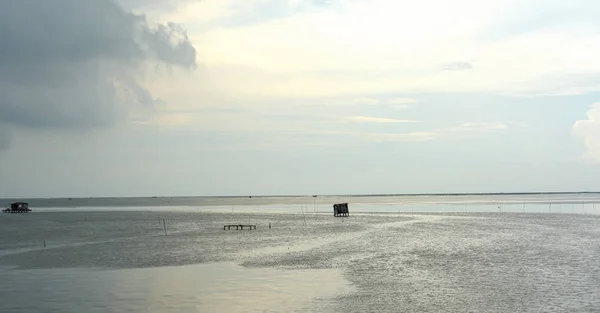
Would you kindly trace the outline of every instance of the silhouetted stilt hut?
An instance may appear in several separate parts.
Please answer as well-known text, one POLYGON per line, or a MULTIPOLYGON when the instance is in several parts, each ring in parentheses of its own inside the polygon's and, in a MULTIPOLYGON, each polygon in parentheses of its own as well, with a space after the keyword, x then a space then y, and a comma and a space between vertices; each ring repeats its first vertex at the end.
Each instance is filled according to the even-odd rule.
POLYGON ((29 209, 28 204, 29 203, 21 202, 15 202, 10 205, 10 207, 5 208, 7 209, 2 210, 2 212, 7 213, 26 213, 31 212, 31 209, 29 209))
POLYGON ((348 203, 341 203, 339 204, 334 204, 333 206, 334 212, 334 216, 337 217, 345 217, 349 216, 348 203))

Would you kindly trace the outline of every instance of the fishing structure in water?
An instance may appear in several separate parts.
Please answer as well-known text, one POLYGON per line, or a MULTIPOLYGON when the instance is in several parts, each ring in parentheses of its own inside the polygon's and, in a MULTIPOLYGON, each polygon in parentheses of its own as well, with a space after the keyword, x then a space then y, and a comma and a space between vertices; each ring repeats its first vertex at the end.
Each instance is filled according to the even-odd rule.
POLYGON ((243 230, 245 226, 247 229, 252 230, 252 229, 256 230, 256 225, 248 225, 236 224, 233 224, 229 225, 224 225, 224 230, 226 229, 230 230, 233 226, 236 230, 242 229, 240 230, 243 230))
POLYGON ((338 204, 334 204, 333 206, 334 212, 334 216, 337 217, 347 217, 349 216, 348 203, 340 203, 338 204))
POLYGON ((32 211, 29 207, 28 203, 24 202, 16 202, 14 203, 13 203, 8 207, 2 210, 2 212, 7 213, 28 213, 32 211))

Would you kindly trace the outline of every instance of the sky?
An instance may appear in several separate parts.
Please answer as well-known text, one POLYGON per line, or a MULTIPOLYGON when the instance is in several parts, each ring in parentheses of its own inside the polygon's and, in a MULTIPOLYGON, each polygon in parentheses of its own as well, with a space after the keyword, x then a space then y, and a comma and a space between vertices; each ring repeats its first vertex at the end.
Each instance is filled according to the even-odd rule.
POLYGON ((580 0, 413 1, 355 0, 24 0, 0 2, 0 197, 202 196, 567 191, 600 191, 600 19, 600 2, 580 0))

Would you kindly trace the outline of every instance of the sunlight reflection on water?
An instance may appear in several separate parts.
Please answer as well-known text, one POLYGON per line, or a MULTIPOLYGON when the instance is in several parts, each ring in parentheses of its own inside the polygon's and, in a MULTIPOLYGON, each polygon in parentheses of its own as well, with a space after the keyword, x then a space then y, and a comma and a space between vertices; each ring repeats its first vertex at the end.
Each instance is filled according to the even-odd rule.
POLYGON ((312 310, 324 313, 323 304, 331 297, 352 291, 339 269, 315 270, 284 270, 264 268, 246 268, 230 263, 218 263, 172 267, 108 270, 67 269, 53 270, 0 270, 2 306, 6 312, 190 312, 291 312, 312 310), (41 287, 40 281, 45 282, 44 286, 52 286, 51 290, 41 287))

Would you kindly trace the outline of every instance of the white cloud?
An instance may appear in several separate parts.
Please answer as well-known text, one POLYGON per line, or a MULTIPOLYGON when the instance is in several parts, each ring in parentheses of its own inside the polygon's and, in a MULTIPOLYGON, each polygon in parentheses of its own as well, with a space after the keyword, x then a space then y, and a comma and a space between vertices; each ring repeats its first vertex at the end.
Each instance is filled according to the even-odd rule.
POLYGON ((418 101, 417 99, 409 98, 393 98, 395 99, 390 99, 386 101, 388 104, 397 105, 403 105, 414 104, 418 103, 418 101))
POLYGON ((575 122, 572 128, 572 134, 582 140, 586 149, 585 159, 594 162, 600 162, 600 103, 594 103, 587 112, 587 119, 583 120, 579 120, 575 122))
MULTIPOLYGON (((182 1, 176 8, 165 15, 165 19, 175 21, 192 26, 204 23, 208 23, 233 15, 234 13, 232 5, 235 0, 208 0, 206 1, 182 1)), ((246 2, 250 3, 257 2, 247 0, 246 2)))
POLYGON ((435 132, 411 132, 409 133, 365 133, 358 135, 359 138, 363 138, 368 141, 377 142, 391 142, 395 141, 406 142, 417 142, 435 140, 438 134, 435 132))
MULTIPOLYGON (((189 3, 167 17, 183 23, 190 29, 192 41, 201 43, 197 58, 210 66, 212 76, 225 77, 215 89, 222 93, 274 97, 346 96, 392 92, 489 92, 518 95, 540 95, 590 92, 596 84, 588 80, 577 79, 576 75, 590 75, 596 78, 600 68, 596 58, 600 51, 600 36, 578 24, 563 24, 550 28, 542 24, 536 28, 535 24, 515 25, 509 22, 515 11, 525 14, 543 14, 545 8, 536 8, 512 0, 488 1, 462 0, 455 1, 431 0, 417 2, 397 1, 339 1, 334 8, 324 7, 235 27, 216 27, 211 23, 241 13, 232 11, 265 4, 259 0, 248 1, 242 6, 230 0, 222 1, 209 0, 189 3), (498 29, 523 26, 525 31, 509 36, 497 36, 498 29), (438 66, 443 64, 462 69, 473 63, 460 60, 476 60, 478 65, 467 71, 445 71, 438 66), (235 78, 248 75, 248 68, 253 71, 250 79, 235 78), (523 7, 538 10, 520 12, 523 7), (575 76, 565 79, 565 74, 575 76)), ((549 5, 548 10, 563 7, 569 3, 562 1, 557 5, 549 5)))
POLYGON ((450 62, 442 65, 441 68, 445 70, 456 71, 468 70, 473 69, 474 66, 472 62, 457 61, 455 62, 450 62))
POLYGON ((505 131, 509 129, 509 123, 493 122, 467 122, 456 126, 444 128, 437 129, 435 130, 439 135, 440 138, 459 138, 466 139, 480 137, 490 133, 497 132, 505 131))
MULTIPOLYGON (((288 108, 355 105, 379 105, 398 110, 404 110, 417 104, 419 100, 412 98, 387 98, 384 94, 448 92, 487 92, 513 95, 534 96, 553 94, 577 94, 591 92, 597 85, 596 72, 600 72, 600 63, 594 61, 600 52, 600 36, 577 26, 537 27, 531 23, 524 32, 515 31, 511 36, 488 36, 490 32, 506 26, 517 3, 512 0, 502 0, 491 3, 472 0, 460 0, 451 3, 440 0, 426 0, 418 3, 402 1, 338 1, 335 9, 322 8, 235 26, 223 26, 215 22, 240 15, 236 11, 264 2, 260 0, 249 0, 241 6, 232 0, 207 0, 189 2, 167 16, 169 20, 182 23, 189 29, 191 39, 200 46, 197 59, 204 63, 203 68, 181 80, 163 80, 153 85, 158 96, 177 108, 190 108, 224 106, 249 109, 255 112, 269 110, 268 106, 284 106, 288 108), (443 71, 441 64, 453 69, 470 67, 468 71, 443 71), (226 97, 239 99, 230 101, 226 97)), ((211 113, 196 117, 187 124, 197 129, 245 131, 292 130, 314 128, 317 122, 266 121, 240 113, 211 113)), ((426 138, 440 137, 503 131, 518 124, 473 122, 447 128, 434 128, 426 138)), ((419 121, 358 115, 341 120, 368 123, 403 123, 419 121)), ((183 121, 172 117, 165 125, 183 121)), ((340 121, 339 114, 331 120, 340 121)), ((351 113, 370 115, 361 111, 351 113)))
POLYGON ((397 110, 404 110, 409 108, 409 106, 405 104, 400 104, 402 105, 394 105, 390 106, 392 109, 397 110))
POLYGON ((461 125, 460 124, 460 129, 464 130, 475 131, 489 131, 502 130, 509 129, 507 125, 503 123, 490 123, 472 122, 468 122, 461 125))
POLYGON ((412 105, 418 103, 418 99, 408 98, 396 98, 394 99, 390 99, 386 101, 390 108, 397 110, 403 110, 407 109, 412 105))
POLYGON ((408 120, 389 118, 370 117, 366 116, 351 116, 346 118, 346 120, 354 122, 359 122, 380 123, 418 123, 423 121, 413 120, 408 120))
POLYGON ((433 140, 437 138, 438 133, 432 131, 420 132, 391 133, 381 132, 360 132, 338 131, 330 130, 332 131, 322 131, 316 132, 319 134, 344 138, 348 141, 353 142, 376 142, 380 143, 385 142, 419 142, 433 140))
POLYGON ((356 104, 379 104, 380 102, 379 100, 368 98, 356 98, 351 100, 351 103, 356 104))

